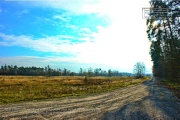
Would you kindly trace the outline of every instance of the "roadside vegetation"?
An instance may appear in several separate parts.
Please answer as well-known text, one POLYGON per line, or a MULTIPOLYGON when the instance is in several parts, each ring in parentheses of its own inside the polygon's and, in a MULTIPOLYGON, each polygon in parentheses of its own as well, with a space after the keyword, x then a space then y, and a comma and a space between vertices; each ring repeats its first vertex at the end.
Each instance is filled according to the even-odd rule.
POLYGON ((150 77, 145 77, 138 79, 134 79, 134 77, 99 77, 69 76, 58 76, 54 77, 36 76, 0 76, 0 104, 11 103, 27 101, 38 100, 47 99, 58 98, 68 96, 77 96, 91 94, 104 92, 120 88, 125 87, 130 85, 139 84, 150 79, 150 77))
POLYGON ((180 98, 180 83, 175 80, 165 79, 163 79, 163 80, 165 87, 166 87, 172 91, 172 93, 173 91, 175 95, 179 98, 180 98))
POLYGON ((152 70, 154 78, 155 77, 159 77, 157 78, 162 79, 165 86, 166 87, 172 91, 180 98, 180 36, 180 20, 179 18, 180 8, 178 7, 180 3, 179 1, 158 1, 150 0, 151 9, 150 7, 151 12, 149 17, 147 20, 147 31, 148 37, 151 43, 150 49, 150 53, 153 64, 152 70), (162 9, 167 10, 169 10, 165 12, 164 13, 162 9))
POLYGON ((180 21, 179 17, 180 9, 179 7, 180 1, 158 1, 150 0, 150 6, 151 6, 150 10, 151 10, 149 18, 147 20, 147 31, 148 37, 151 43, 150 49, 150 53, 153 64, 152 70, 154 78, 155 77, 165 78, 172 81, 172 84, 175 80, 177 84, 178 83, 180 82, 180 35, 180 21), (165 12, 162 11, 166 9, 166 10, 169 10, 165 12))

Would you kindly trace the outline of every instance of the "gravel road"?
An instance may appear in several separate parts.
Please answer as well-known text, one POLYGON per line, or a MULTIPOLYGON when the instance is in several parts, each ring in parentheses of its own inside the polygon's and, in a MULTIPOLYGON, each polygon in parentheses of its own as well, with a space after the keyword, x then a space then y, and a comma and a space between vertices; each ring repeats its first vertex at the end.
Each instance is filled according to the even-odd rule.
POLYGON ((175 119, 180 120, 180 100, 174 96, 174 94, 165 88, 160 86, 159 82, 153 78, 152 80, 146 82, 139 85, 135 85, 105 93, 100 94, 96 95, 91 95, 80 97, 70 97, 52 100, 47 100, 39 102, 28 102, 16 104, 0 105, 0 120, 7 120, 11 119, 14 120, 18 119, 29 120, 33 119, 40 120, 62 120, 60 119, 67 120, 97 120, 101 119, 106 120, 118 120, 122 119, 133 120, 137 120, 148 119, 146 120, 162 119, 160 120, 167 119, 173 120, 175 119))

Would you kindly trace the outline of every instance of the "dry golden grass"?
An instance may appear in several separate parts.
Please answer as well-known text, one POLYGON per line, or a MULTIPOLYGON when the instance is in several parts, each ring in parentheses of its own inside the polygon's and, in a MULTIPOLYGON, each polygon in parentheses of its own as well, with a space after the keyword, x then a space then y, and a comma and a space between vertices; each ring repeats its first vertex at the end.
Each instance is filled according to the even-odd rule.
POLYGON ((94 77, 88 78, 87 82, 84 82, 85 77, 77 76, 70 77, 70 76, 45 77, 43 77, 45 76, 0 76, 0 104, 5 103, 11 103, 25 101, 54 98, 57 98, 65 96, 76 96, 95 93, 98 93, 107 91, 112 90, 119 88, 128 86, 134 84, 138 84, 150 79, 149 77, 145 77, 140 79, 135 79, 132 77, 94 77))

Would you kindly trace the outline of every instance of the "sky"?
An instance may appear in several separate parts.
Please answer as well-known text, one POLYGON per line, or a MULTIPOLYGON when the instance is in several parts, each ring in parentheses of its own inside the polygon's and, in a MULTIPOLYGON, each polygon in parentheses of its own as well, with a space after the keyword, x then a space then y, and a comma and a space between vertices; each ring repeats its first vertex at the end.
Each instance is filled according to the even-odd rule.
POLYGON ((143 19, 142 14, 142 8, 150 7, 148 0, 126 0, 122 1, 118 0, 37 0, 0 0, 0 65, 14 65, 27 67, 31 66, 42 67, 49 65, 53 69, 59 68, 63 69, 66 68, 72 71, 78 72, 80 68, 87 69, 90 67, 94 68, 100 68, 106 70, 110 69, 122 72, 133 72, 133 67, 136 62, 141 61, 146 65, 146 72, 151 73, 152 64, 149 52, 150 43, 147 37, 146 30, 146 19, 143 19))

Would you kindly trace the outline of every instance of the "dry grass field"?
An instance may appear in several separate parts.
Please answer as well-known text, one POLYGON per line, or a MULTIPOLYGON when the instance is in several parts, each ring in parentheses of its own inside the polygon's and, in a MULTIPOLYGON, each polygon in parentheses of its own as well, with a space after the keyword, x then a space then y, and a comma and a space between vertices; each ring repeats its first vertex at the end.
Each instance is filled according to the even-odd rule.
POLYGON ((132 77, 94 77, 88 78, 86 82, 85 77, 77 76, 58 76, 54 77, 36 76, 0 76, 0 104, 28 101, 47 99, 58 98, 66 96, 76 96, 89 94, 98 93, 104 92, 131 85, 135 84, 139 84, 150 79, 149 77, 145 77, 140 79, 135 79, 132 77))

